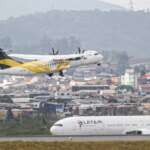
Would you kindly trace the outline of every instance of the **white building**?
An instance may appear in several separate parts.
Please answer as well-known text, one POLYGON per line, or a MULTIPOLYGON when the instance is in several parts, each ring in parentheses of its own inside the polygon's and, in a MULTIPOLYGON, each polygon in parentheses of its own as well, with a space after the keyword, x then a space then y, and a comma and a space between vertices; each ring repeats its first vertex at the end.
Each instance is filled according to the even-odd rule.
POLYGON ((127 85, 131 86, 135 88, 137 88, 137 76, 134 70, 135 69, 127 69, 124 75, 121 76, 121 84, 123 85, 127 85))

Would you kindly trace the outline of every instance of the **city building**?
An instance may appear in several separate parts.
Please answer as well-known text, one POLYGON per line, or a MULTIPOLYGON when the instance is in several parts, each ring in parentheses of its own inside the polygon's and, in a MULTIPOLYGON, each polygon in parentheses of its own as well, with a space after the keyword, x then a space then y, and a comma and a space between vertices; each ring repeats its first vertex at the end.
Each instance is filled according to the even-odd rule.
POLYGON ((125 72, 125 74, 121 76, 121 84, 124 85, 128 85, 133 87, 136 88, 138 87, 137 76, 137 75, 134 70, 135 69, 127 69, 125 72))

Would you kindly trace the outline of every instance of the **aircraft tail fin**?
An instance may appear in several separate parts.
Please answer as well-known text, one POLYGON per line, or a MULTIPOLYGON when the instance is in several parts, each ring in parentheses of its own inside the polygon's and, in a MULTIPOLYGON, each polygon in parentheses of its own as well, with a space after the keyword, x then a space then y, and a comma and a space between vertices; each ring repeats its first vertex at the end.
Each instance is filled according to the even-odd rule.
POLYGON ((5 69, 18 66, 19 65, 23 63, 21 62, 20 62, 16 60, 15 60, 7 55, 6 52, 2 51, 4 50, 0 48, 0 69, 5 69))

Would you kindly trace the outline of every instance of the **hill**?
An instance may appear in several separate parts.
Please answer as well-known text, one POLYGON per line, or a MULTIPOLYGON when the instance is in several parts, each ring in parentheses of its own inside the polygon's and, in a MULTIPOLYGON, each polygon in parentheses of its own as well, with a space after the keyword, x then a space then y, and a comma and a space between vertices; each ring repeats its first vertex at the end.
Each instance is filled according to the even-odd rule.
POLYGON ((49 51, 49 47, 55 47, 60 49, 64 52, 69 52, 79 46, 86 48, 107 50, 126 51, 131 55, 139 57, 145 57, 150 55, 150 41, 149 43, 150 36, 150 32, 149 28, 150 22, 150 13, 146 13, 141 11, 137 12, 130 12, 118 11, 104 12, 95 10, 93 11, 50 11, 46 13, 39 13, 32 15, 25 16, 17 18, 10 18, 9 20, 0 22, 0 43, 1 47, 9 48, 12 47, 12 48, 22 50, 27 53, 31 53, 30 49, 36 49, 35 53, 44 52, 40 49, 46 49, 49 51))
POLYGON ((92 10, 97 9, 103 11, 117 10, 121 10, 125 9, 121 7, 120 6, 107 3, 104 2, 99 0, 43 0, 27 0, 29 1, 21 0, 12 0, 14 1, 6 0, 2 0, 4 1, 0 1, 0 12, 1 10, 0 16, 0 20, 5 19, 12 16, 18 17, 22 15, 33 14, 39 12, 44 12, 54 10, 67 10, 67 11, 71 10, 75 10, 75 11, 79 10, 83 11, 84 10, 92 10))
POLYGON ((59 0, 55 0, 53 4, 54 9, 61 10, 92 10, 97 9, 103 11, 118 10, 124 10, 124 8, 117 5, 110 4, 99 0, 65 0, 61 1, 59 0))

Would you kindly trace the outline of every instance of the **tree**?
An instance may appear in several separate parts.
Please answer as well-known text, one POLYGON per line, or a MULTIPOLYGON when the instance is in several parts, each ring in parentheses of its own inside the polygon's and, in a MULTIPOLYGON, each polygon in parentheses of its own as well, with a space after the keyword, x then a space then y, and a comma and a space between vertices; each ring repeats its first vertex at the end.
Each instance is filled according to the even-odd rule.
POLYGON ((11 108, 8 108, 6 119, 6 121, 10 121, 10 120, 14 119, 14 118, 11 108))
POLYGON ((120 74, 120 75, 124 73, 125 71, 129 66, 129 57, 126 51, 124 51, 118 54, 118 56, 117 70, 118 74, 120 74))

